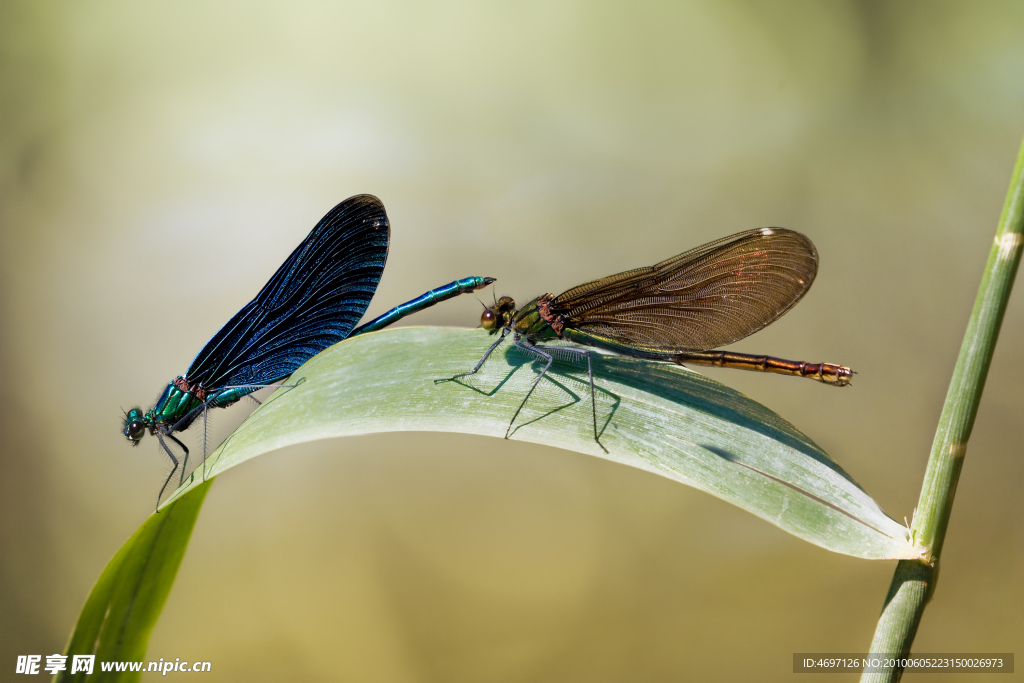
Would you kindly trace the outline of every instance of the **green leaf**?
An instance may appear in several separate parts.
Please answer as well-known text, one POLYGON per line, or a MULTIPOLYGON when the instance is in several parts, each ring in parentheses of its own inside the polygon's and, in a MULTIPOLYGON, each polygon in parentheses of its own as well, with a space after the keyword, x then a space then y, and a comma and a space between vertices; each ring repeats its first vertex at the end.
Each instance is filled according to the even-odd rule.
POLYGON ((138 672, 102 672, 100 662, 143 661, 149 637, 170 591, 204 498, 213 480, 193 486, 189 494, 164 507, 160 513, 151 515, 110 561, 90 593, 65 651, 67 655, 95 655, 93 674, 87 677, 83 672, 71 673, 73 660, 69 657, 65 669, 54 678, 59 683, 86 681, 137 681, 142 674, 138 672))
MULTIPOLYGON (((593 439, 593 420, 585 365, 555 364, 519 416, 509 438, 551 445, 620 462, 702 489, 747 510, 797 536, 835 552, 870 559, 915 559, 920 553, 909 542, 907 528, 892 519, 817 445, 773 412, 733 390, 695 372, 670 364, 595 353, 593 362, 597 397, 597 420, 606 454, 593 439)), ((448 431, 503 437, 514 413, 537 374, 529 358, 513 348, 499 349, 475 376, 436 385, 433 380, 471 370, 493 339, 481 331, 441 328, 404 328, 358 336, 331 348, 307 362, 269 399, 207 459, 207 478, 259 455, 292 444, 333 437, 391 431, 448 431)), ((200 467, 168 501, 174 501, 202 478, 200 467)), ((830 390, 808 383, 808 392, 830 390)))

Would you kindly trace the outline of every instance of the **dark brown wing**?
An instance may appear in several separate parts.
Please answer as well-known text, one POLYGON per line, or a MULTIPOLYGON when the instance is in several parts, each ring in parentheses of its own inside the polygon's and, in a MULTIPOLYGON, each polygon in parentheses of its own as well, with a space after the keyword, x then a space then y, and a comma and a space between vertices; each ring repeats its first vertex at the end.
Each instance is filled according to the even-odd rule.
POLYGON ((655 352, 676 352, 686 350, 708 350, 735 342, 767 326, 792 308, 810 288, 817 271, 817 252, 809 239, 796 231, 778 228, 748 230, 707 244, 650 267, 633 270, 585 283, 554 297, 550 312, 563 316, 565 326, 612 346, 623 345, 655 352))

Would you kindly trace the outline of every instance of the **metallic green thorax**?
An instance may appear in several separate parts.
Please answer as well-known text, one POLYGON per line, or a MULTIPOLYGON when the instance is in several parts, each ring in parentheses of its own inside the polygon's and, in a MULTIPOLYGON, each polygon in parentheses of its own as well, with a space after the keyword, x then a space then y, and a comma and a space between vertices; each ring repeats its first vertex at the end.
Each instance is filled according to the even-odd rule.
POLYGON ((514 331, 530 340, 541 341, 559 338, 559 336, 551 326, 541 315, 538 305, 543 297, 538 297, 527 304, 513 315, 511 320, 514 331))
POLYGON ((542 315, 540 305, 549 299, 552 295, 544 295, 531 301, 520 309, 516 310, 515 301, 509 297, 501 297, 494 306, 486 308, 481 317, 481 326, 491 334, 495 334, 505 328, 533 341, 543 341, 559 338, 559 335, 542 315))
POLYGON ((151 434, 184 429, 197 417, 205 400, 208 407, 221 407, 232 404, 255 390, 254 386, 222 389, 213 395, 208 394, 201 387, 193 386, 183 377, 178 377, 167 385, 154 407, 144 414, 140 408, 133 408, 126 416, 124 431, 125 436, 136 444, 147 429, 151 434))
POLYGON ((192 391, 184 391, 172 382, 168 384, 156 405, 146 415, 146 421, 151 424, 166 423, 174 424, 192 410, 200 406, 202 402, 192 391))
POLYGON ((480 326, 492 335, 504 330, 513 332, 520 337, 524 337, 532 342, 547 341, 554 339, 567 339, 571 331, 565 329, 561 322, 561 318, 550 313, 548 305, 553 297, 549 294, 543 294, 516 311, 515 302, 509 297, 503 297, 493 306, 487 306, 480 317, 480 326))

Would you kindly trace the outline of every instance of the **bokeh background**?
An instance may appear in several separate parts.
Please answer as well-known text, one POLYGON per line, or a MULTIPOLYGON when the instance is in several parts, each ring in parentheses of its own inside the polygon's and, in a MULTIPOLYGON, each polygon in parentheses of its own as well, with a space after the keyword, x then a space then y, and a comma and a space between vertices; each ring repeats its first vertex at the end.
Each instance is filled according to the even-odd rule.
MULTIPOLYGON (((911 518, 941 405, 1024 130, 1024 5, 1018 2, 588 2, 156 3, 17 0, 0 4, 0 647, 5 681, 18 654, 60 652, 95 577, 148 513, 168 467, 151 440, 132 450, 120 434, 120 409, 150 403, 220 325, 251 297, 327 209, 353 193, 381 196, 393 221, 390 259, 369 316, 458 276, 497 276, 499 293, 522 299, 665 258, 712 239, 752 227, 782 225, 811 235, 822 257, 818 281, 806 299, 781 321, 735 349, 847 364, 860 371, 851 390, 750 373, 707 371, 779 412, 822 445, 897 519, 911 518)), ((804 543, 705 494, 607 461, 513 441, 444 434, 393 434, 309 444, 262 457, 226 474, 212 488, 148 656, 210 660, 217 681, 571 681, 790 680, 793 651, 866 651, 895 565, 842 557, 804 543)), ((938 589, 915 642, 916 652, 1020 652, 1023 639, 1020 403, 1024 386, 1024 306, 1019 291, 1010 304, 958 491, 938 589)), ((420 314, 412 324, 474 326, 480 305, 468 296, 420 314)), ((243 405, 215 415, 215 439, 222 439, 251 410, 243 405)))

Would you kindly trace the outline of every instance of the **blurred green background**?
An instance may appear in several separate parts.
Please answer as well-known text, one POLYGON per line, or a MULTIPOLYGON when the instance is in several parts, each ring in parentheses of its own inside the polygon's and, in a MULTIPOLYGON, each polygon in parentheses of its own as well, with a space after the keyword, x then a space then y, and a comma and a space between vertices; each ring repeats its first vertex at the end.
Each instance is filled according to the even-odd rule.
MULTIPOLYGON (((152 441, 132 450, 120 434, 120 409, 150 403, 220 325, 250 298, 325 212, 346 196, 367 191, 382 197, 393 223, 390 259, 369 315, 460 276, 497 276, 499 293, 522 299, 665 258, 715 238, 757 226, 782 225, 809 234, 822 256, 817 284, 795 311, 735 349, 852 366, 860 373, 847 391, 751 372, 707 371, 777 411, 817 441, 897 520, 912 515, 937 418, 1024 130, 1024 6, 1019 2, 375 3, 17 2, 0 4, 0 463, 0 667, 11 673, 16 654, 61 652, 85 596, 104 565, 147 515, 168 467, 152 441)), ((567 681, 790 680, 793 651, 866 651, 895 564, 854 560, 813 547, 703 493, 603 460, 511 441, 444 434, 395 434, 309 444, 259 459, 223 476, 212 489, 148 656, 209 660, 217 681, 567 681)), ((1007 652, 1023 643, 1021 450, 1018 424, 1024 381, 1024 305, 1012 298, 960 484, 938 589, 915 642, 916 652, 1007 652)), ((414 324, 474 326, 481 306, 467 296, 417 316, 414 324)), ((214 416, 214 439, 221 440, 250 410, 243 405, 214 416)))

